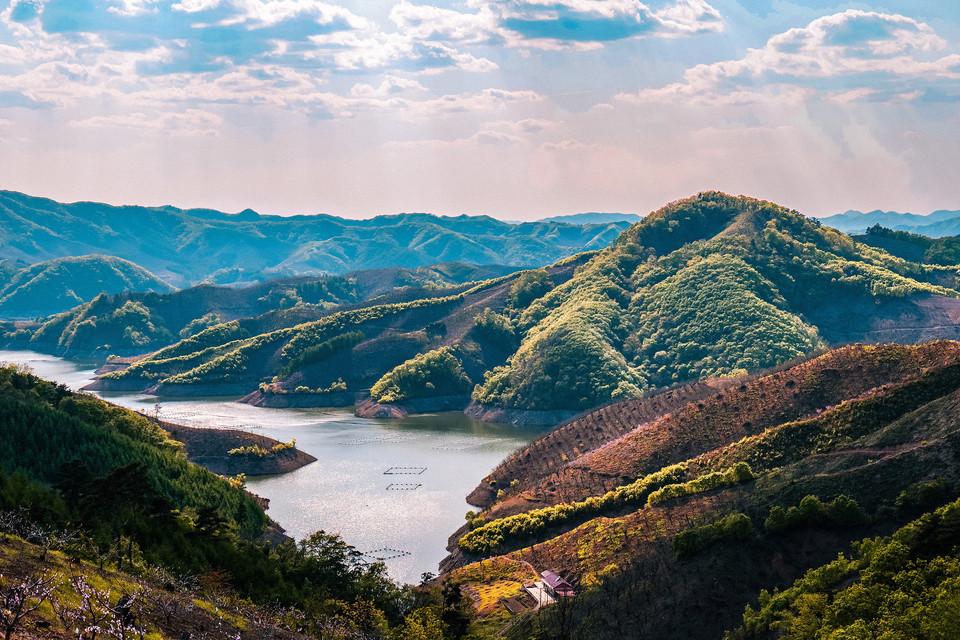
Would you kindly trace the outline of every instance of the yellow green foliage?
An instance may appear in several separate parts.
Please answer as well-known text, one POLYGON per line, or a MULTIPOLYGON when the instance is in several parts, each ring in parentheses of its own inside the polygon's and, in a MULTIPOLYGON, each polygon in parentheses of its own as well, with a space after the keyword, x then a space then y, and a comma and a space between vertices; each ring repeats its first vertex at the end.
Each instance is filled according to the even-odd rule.
POLYGON ((687 470, 687 464, 677 464, 648 475, 630 484, 619 487, 599 497, 591 497, 579 502, 560 504, 502 518, 485 523, 465 534, 458 542, 459 547, 468 553, 487 554, 505 544, 535 536, 550 527, 571 526, 602 514, 633 504, 643 504, 647 497, 658 488, 682 478, 687 470))

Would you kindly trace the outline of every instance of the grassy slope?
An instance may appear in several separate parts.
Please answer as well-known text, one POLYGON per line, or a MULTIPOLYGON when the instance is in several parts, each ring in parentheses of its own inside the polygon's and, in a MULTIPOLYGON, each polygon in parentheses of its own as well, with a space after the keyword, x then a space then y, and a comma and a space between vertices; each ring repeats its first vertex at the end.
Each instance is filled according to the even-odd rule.
MULTIPOLYGON (((499 551, 514 549, 507 557, 559 571, 586 592, 579 602, 576 623, 593 638, 635 637, 652 638, 713 638, 738 625, 743 608, 762 589, 787 586, 806 570, 832 559, 854 539, 890 531, 914 513, 903 497, 925 482, 940 480, 939 501, 955 495, 960 485, 960 422, 960 344, 942 342, 918 347, 854 347, 831 353, 818 359, 723 391, 710 400, 696 402, 638 430, 651 445, 623 444, 627 438, 598 449, 603 465, 616 464, 613 485, 624 481, 619 471, 629 469, 627 478, 680 460, 685 480, 701 478, 747 461, 757 478, 746 482, 713 482, 718 488, 655 502, 648 491, 635 490, 635 497, 625 500, 603 496, 601 486, 572 482, 565 488, 599 497, 579 502, 580 515, 539 529, 535 521, 513 518, 514 525, 503 530, 499 551), (797 506, 805 495, 816 495, 826 503, 842 493, 855 499, 873 519, 847 528, 826 522, 810 522, 779 534, 765 530, 764 522, 773 506, 797 506), (712 523, 731 513, 744 513, 753 520, 753 532, 746 541, 716 543, 690 557, 677 558, 672 545, 676 533, 712 523)), ((476 571, 468 567, 450 574, 456 579, 476 571)), ((541 481, 544 487, 567 477, 560 475, 541 481)), ((668 495, 681 495, 696 487, 686 490, 675 488, 668 495)), ((594 465, 587 454, 580 461, 594 465)))

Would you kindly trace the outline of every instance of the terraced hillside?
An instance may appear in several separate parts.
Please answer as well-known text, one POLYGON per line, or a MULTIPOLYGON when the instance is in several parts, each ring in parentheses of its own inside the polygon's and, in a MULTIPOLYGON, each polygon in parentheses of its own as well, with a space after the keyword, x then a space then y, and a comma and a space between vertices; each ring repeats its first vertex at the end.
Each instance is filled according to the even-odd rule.
MULTIPOLYGON (((477 327, 477 319, 489 308, 493 314, 511 304, 510 297, 525 280, 523 273, 456 287, 399 291, 369 302, 321 312, 295 305, 272 326, 263 326, 264 316, 253 321, 242 320, 216 325, 141 359, 123 371, 107 374, 99 380, 101 388, 139 389, 151 385, 156 393, 177 395, 212 391, 232 393, 258 392, 259 396, 297 392, 312 395, 317 403, 324 403, 329 395, 347 391, 368 390, 386 373, 421 354, 446 347, 453 347, 471 385, 482 378, 483 372, 502 362, 509 355, 496 334, 477 327)), ((548 274, 552 281, 562 282, 573 276, 575 268, 589 257, 589 253, 552 266, 548 274)))
POLYGON ((572 582, 580 593, 575 608, 512 618, 496 602, 486 611, 491 620, 520 632, 530 625, 564 624, 593 638, 716 638, 740 625, 745 604, 756 604, 759 591, 787 587, 807 570, 831 561, 859 538, 890 533, 921 513, 939 506, 960 495, 960 344, 948 340, 917 346, 849 346, 765 375, 739 380, 667 411, 668 397, 660 411, 625 402, 585 416, 518 452, 491 476, 503 490, 490 508, 469 516, 468 525, 451 539, 453 553, 444 566, 451 580, 466 580, 465 591, 478 594, 496 578, 499 596, 517 595, 528 568, 554 570, 572 582), (608 442, 593 443, 576 458, 557 461, 553 449, 571 448, 560 436, 586 434, 591 426, 613 436, 608 442), (527 452, 551 451, 546 465, 532 465, 530 477, 523 474, 527 452))

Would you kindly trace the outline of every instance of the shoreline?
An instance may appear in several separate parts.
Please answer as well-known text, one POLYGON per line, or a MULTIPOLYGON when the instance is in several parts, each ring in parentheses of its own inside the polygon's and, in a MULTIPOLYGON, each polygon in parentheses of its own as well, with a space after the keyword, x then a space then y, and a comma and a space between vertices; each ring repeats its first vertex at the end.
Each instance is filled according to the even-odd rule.
POLYGON ((282 474, 292 472, 317 460, 314 456, 294 447, 273 451, 273 447, 284 444, 270 437, 239 430, 218 428, 192 427, 161 421, 160 426, 170 433, 171 438, 184 444, 184 451, 188 460, 206 468, 217 475, 234 476, 240 474, 251 476, 282 474), (264 456, 246 455, 228 455, 231 449, 256 446, 268 452, 264 456))

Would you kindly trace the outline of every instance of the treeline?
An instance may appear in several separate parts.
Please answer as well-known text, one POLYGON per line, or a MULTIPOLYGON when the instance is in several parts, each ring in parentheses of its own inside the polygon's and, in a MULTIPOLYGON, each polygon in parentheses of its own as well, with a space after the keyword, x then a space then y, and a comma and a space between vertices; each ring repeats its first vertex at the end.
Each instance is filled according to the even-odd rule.
POLYGON ((939 238, 932 238, 918 234, 885 228, 878 223, 866 230, 866 242, 873 244, 879 239, 893 240, 897 243, 882 242, 876 244, 889 252, 914 261, 921 261, 926 264, 931 264, 948 266, 960 264, 960 238, 950 236, 939 238), (903 250, 895 244, 900 243, 914 248, 908 255, 904 255, 903 250))
POLYGON ((587 520, 609 513, 630 505, 645 505, 650 495, 665 486, 681 486, 672 483, 683 478, 687 471, 687 465, 678 463, 599 496, 576 502, 559 504, 485 522, 474 514, 469 513, 471 530, 457 541, 459 548, 470 554, 487 555, 505 546, 517 543, 544 533, 549 528, 562 526, 569 528, 587 520))

